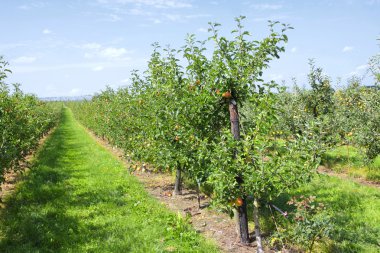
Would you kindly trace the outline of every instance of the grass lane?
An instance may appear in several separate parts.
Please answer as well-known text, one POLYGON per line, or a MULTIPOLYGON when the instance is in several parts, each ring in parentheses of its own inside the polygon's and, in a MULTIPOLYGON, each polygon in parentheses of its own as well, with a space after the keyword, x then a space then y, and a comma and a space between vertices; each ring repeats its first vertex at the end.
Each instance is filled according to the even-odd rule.
POLYGON ((302 187, 293 193, 297 195, 312 195, 317 196, 317 200, 325 204, 327 209, 333 215, 334 228, 331 237, 335 244, 328 246, 328 252, 380 252, 380 191, 375 188, 362 185, 352 181, 324 175, 319 175, 309 184, 302 187))
POLYGON ((365 156, 361 150, 353 146, 344 145, 335 148, 329 151, 324 155, 323 160, 324 165, 332 169, 337 172, 343 172, 353 177, 359 177, 373 181, 380 182, 380 154, 371 162, 367 163, 365 156))
MULTIPOLYGON (((335 252, 356 253, 360 252, 371 253, 380 252, 380 191, 375 188, 362 185, 348 179, 343 179, 320 174, 315 176, 311 182, 295 190, 289 194, 283 194, 273 202, 282 209, 289 212, 293 209, 285 203, 293 196, 316 196, 316 201, 325 204, 326 211, 332 218, 332 229, 330 235, 330 240, 325 240, 320 244, 315 247, 315 252, 335 252)), ((263 218, 263 224, 269 227, 265 229, 274 229, 269 211, 267 211, 265 220, 263 218)), ((280 218, 280 222, 285 220, 280 218)))
POLYGON ((11 194, 6 201, 7 207, 0 211, 0 252, 150 252, 217 252, 216 247, 206 241, 199 235, 180 217, 170 212, 160 203, 148 195, 141 184, 134 177, 129 175, 120 161, 93 140, 73 118, 70 110, 64 109, 60 125, 38 153, 29 174, 20 182, 15 193, 11 194))

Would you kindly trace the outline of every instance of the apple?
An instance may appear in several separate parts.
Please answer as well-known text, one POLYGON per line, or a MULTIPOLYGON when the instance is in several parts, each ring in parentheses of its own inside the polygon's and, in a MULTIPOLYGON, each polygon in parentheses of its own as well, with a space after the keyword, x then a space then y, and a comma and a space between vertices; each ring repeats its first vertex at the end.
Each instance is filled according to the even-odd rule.
POLYGON ((222 96, 224 98, 228 99, 232 97, 232 95, 230 91, 227 91, 223 93, 222 96))
POLYGON ((243 205, 243 201, 242 198, 238 197, 235 201, 235 205, 239 207, 243 205))

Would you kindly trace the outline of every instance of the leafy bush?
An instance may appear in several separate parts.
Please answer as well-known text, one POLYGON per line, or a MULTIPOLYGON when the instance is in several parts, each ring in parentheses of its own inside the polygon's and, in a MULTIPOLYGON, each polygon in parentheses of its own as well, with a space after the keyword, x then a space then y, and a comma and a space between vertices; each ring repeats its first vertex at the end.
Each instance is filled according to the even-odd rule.
POLYGON ((305 197, 304 195, 299 197, 293 197, 288 203, 289 205, 294 207, 294 211, 290 212, 287 216, 290 221, 283 226, 279 228, 277 232, 272 235, 271 241, 273 246, 282 247, 284 242, 288 247, 292 245, 293 247, 297 246, 312 253, 316 242, 321 241, 324 239, 328 238, 333 228, 332 219, 330 215, 326 213, 324 205, 315 201, 316 197, 314 196, 305 197))
POLYGON ((25 157, 29 152, 37 147, 39 139, 49 131, 57 121, 57 111, 52 109, 49 105, 39 100, 36 96, 23 93, 20 89, 18 84, 13 85, 13 91, 5 81, 10 70, 5 67, 9 64, 0 57, 0 183, 4 180, 3 176, 6 171, 11 169, 16 170, 25 157))

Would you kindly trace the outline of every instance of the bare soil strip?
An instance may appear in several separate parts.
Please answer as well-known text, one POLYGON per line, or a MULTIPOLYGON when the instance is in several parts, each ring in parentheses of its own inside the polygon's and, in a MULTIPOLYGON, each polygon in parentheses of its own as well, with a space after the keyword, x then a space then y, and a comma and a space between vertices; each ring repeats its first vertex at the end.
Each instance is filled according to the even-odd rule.
POLYGON ((160 174, 148 172, 142 172, 138 171, 133 174, 142 182, 143 182, 148 192, 169 208, 175 212, 181 213, 185 217, 187 217, 193 226, 199 233, 203 234, 208 238, 213 239, 224 252, 256 252, 255 241, 249 245, 244 245, 240 243, 240 239, 236 232, 236 226, 234 220, 224 213, 219 213, 213 210, 207 208, 210 199, 205 195, 201 195, 201 209, 198 208, 197 196, 196 191, 189 189, 185 189, 182 191, 182 195, 171 195, 174 188, 174 177, 167 174, 160 174))

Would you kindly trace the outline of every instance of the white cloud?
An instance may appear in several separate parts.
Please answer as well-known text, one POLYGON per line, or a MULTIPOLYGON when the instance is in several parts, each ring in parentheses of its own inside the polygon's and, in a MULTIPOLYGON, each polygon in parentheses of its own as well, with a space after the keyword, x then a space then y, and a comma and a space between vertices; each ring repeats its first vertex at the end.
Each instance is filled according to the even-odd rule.
POLYGON ((86 59, 90 59, 95 57, 95 54, 91 53, 85 53, 84 56, 86 59))
POLYGON ((164 17, 170 21, 176 22, 181 21, 183 21, 191 19, 197 19, 205 17, 209 17, 212 15, 206 14, 196 14, 190 15, 172 14, 163 14, 164 17))
POLYGON ((149 11, 145 10, 147 9, 143 9, 139 7, 137 8, 133 8, 128 11, 128 14, 132 15, 141 16, 153 16, 153 13, 149 11))
POLYGON ((269 15, 271 16, 260 17, 252 19, 256 22, 265 22, 263 21, 267 22, 269 20, 283 20, 291 18, 289 17, 291 16, 283 15, 269 15))
POLYGON ((45 2, 39 1, 31 1, 27 4, 25 4, 18 6, 18 8, 24 10, 28 10, 38 8, 42 8, 46 6, 47 4, 45 2))
POLYGON ((100 44, 96 43, 88 43, 83 45, 78 46, 78 47, 87 51, 84 53, 84 57, 88 59, 95 58, 101 58, 111 60, 124 60, 129 59, 125 56, 133 52, 128 50, 122 47, 119 48, 115 47, 105 47, 100 44))
POLYGON ((127 78, 120 81, 122 83, 128 83, 131 81, 129 80, 131 79, 127 78))
POLYGON ((257 10, 277 10, 282 8, 283 6, 280 4, 255 4, 250 7, 252 7, 257 10))
POLYGON ((13 49, 16 48, 21 47, 25 47, 29 45, 28 43, 9 43, 7 44, 0 44, 0 51, 13 49))
POLYGON ((292 49, 291 47, 291 52, 294 53, 297 51, 297 47, 293 47, 292 49))
POLYGON ((171 21, 177 21, 182 20, 182 19, 181 15, 177 14, 165 14, 164 16, 171 21))
POLYGON ((16 63, 27 64, 35 62, 37 58, 35 57, 26 56, 23 56, 13 59, 13 62, 16 63))
POLYGON ((184 17, 188 19, 196 19, 206 17, 210 17, 213 15, 207 14, 193 14, 191 15, 185 15, 184 17))
POLYGON ((52 71, 57 71, 73 69, 81 69, 90 70, 98 66, 102 66, 107 69, 126 68, 144 68, 148 59, 143 58, 139 58, 133 59, 133 61, 129 58, 124 58, 123 61, 109 61, 87 62, 83 62, 69 63, 57 65, 17 65, 12 68, 12 72, 17 73, 28 73, 52 71))
POLYGON ((363 70, 364 70, 368 68, 369 67, 368 64, 364 64, 364 65, 357 66, 356 69, 356 70, 360 70, 358 71, 363 70))
POLYGON ((159 24, 163 22, 159 19, 152 19, 154 24, 159 24))
POLYGON ((122 19, 119 15, 115 14, 111 14, 108 16, 108 20, 112 22, 116 22, 122 20, 122 19))
POLYGON ((98 72, 96 71, 100 71, 104 69, 104 67, 102 66, 97 66, 93 68, 92 69, 92 70, 98 72))
POLYGON ((81 90, 77 88, 73 88, 72 90, 71 88, 70 95, 78 95, 79 94, 81 90))
POLYGON ((133 3, 138 5, 142 5, 151 6, 157 8, 189 8, 193 6, 188 2, 187 1, 173 0, 119 0, 119 2, 133 3))
POLYGON ((348 76, 357 76, 359 73, 355 71, 353 71, 349 73, 348 76))
POLYGON ((44 34, 51 34, 52 32, 52 31, 48 29, 45 29, 41 32, 44 34))
POLYGON ((203 32, 204 33, 208 32, 208 30, 209 29, 202 27, 198 29, 199 32, 203 32))
POLYGON ((180 22, 189 19, 204 17, 210 17, 210 15, 199 14, 191 15, 185 15, 178 13, 174 13, 169 10, 178 10, 186 8, 191 8, 194 6, 192 4, 193 0, 98 0, 97 4, 106 9, 107 16, 104 18, 104 13, 102 18, 110 21, 117 21, 122 20, 123 17, 132 15, 137 16, 141 16, 147 18, 142 23, 137 25, 146 27, 154 24, 158 24, 162 23, 166 21, 175 22, 180 22), (146 23, 147 20, 150 23, 146 23))
POLYGON ((100 44, 96 43, 89 43, 79 46, 84 49, 89 49, 91 50, 96 49, 100 49, 102 46, 100 44))
POLYGON ((24 10, 28 10, 30 7, 27 5, 21 5, 17 8, 24 10))
POLYGON ((98 0, 97 2, 100 4, 106 5, 113 4, 122 4, 120 5, 132 4, 139 7, 144 6, 148 7, 161 8, 167 9, 170 8, 188 8, 192 7, 191 3, 187 1, 181 0, 98 0))
POLYGON ((126 55, 128 51, 124 48, 120 48, 109 47, 102 49, 99 53, 99 55, 105 58, 115 59, 118 58, 125 56, 125 53, 126 55))
POLYGON ((367 65, 369 64, 363 64, 365 65, 360 65, 355 68, 355 70, 349 73, 348 76, 353 76, 357 75, 355 76, 365 75, 366 72, 364 71, 367 70, 369 66, 367 65))
POLYGON ((351 46, 345 46, 342 50, 342 52, 349 52, 353 50, 355 48, 351 46))

